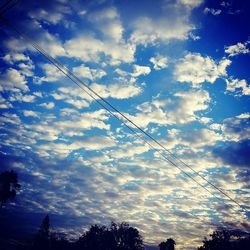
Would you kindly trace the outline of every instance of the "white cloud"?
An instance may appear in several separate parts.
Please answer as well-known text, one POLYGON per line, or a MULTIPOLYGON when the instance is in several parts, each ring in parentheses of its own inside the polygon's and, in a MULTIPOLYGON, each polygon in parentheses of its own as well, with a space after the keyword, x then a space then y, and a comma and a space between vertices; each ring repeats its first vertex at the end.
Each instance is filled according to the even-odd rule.
POLYGON ((44 21, 49 22, 53 24, 57 24, 58 23, 62 20, 63 16, 61 13, 54 13, 52 14, 43 9, 36 9, 38 10, 30 11, 29 14, 30 17, 35 19, 44 21))
POLYGON ((226 140, 233 141, 238 141, 248 139, 250 138, 250 129, 249 124, 250 114, 248 113, 243 113, 243 114, 233 117, 228 118, 223 120, 223 123, 221 129, 226 139, 226 140))
POLYGON ((36 99, 36 96, 34 95, 25 95, 18 93, 14 93, 16 94, 11 95, 9 99, 9 100, 13 102, 13 101, 24 102, 30 103, 34 103, 36 99))
POLYGON ((221 134, 217 133, 212 130, 206 128, 202 128, 200 129, 192 129, 192 131, 186 131, 174 130, 174 134, 170 129, 169 134, 165 140, 163 140, 163 141, 167 148, 171 148, 175 147, 179 145, 187 146, 190 149, 195 150, 200 149, 206 146, 210 146, 215 145, 217 141, 223 141, 223 137, 221 134))
POLYGON ((58 129, 62 131, 63 130, 89 130, 93 128, 97 128, 107 130, 109 130, 111 126, 103 122, 109 118, 106 113, 105 110, 97 110, 99 111, 90 112, 86 112, 80 115, 77 112, 75 116, 74 114, 73 116, 71 112, 65 115, 67 115, 65 120, 56 122, 55 125, 58 129), (67 117, 71 117, 71 121, 70 119, 69 121, 67 117))
POLYGON ((213 124, 209 125, 209 128, 216 131, 221 131, 222 129, 222 124, 216 123, 211 123, 213 124))
POLYGON ((175 18, 174 19, 168 18, 160 18, 152 19, 148 17, 139 17, 134 24, 134 31, 131 37, 131 41, 136 44, 141 44, 146 45, 154 43, 159 40, 165 42, 175 39, 184 40, 188 38, 189 32, 193 29, 192 25, 186 22, 183 17, 175 18))
POLYGON ((228 46, 225 47, 225 53, 229 54, 229 57, 231 57, 241 54, 248 54, 250 51, 247 47, 247 46, 249 42, 241 43, 240 42, 234 45, 228 46))
POLYGON ((222 11, 219 9, 207 8, 207 6, 204 10, 205 15, 206 14, 210 13, 215 16, 220 15, 222 11))
POLYGON ((177 2, 187 6, 188 7, 195 8, 199 6, 204 1, 202 0, 177 0, 177 2))
POLYGON ((3 60, 11 64, 16 63, 14 62, 25 61, 31 61, 29 57, 22 53, 17 53, 13 52, 13 53, 6 54, 3 58, 3 60))
POLYGON ((63 78, 64 76, 62 72, 57 69, 54 65, 47 63, 41 66, 46 75, 46 76, 41 77, 36 81, 39 85, 40 84, 43 82, 55 82, 63 78))
POLYGON ((229 7, 233 4, 228 2, 224 1, 221 3, 221 6, 225 7, 229 7))
POLYGON ((65 6, 59 5, 58 4, 52 8, 51 9, 51 4, 49 10, 43 9, 41 8, 30 11, 28 14, 32 19, 36 19, 36 20, 45 22, 53 24, 57 24, 63 21, 64 15, 67 14, 71 13, 71 12, 70 8, 65 6))
POLYGON ((204 57, 197 53, 191 54, 193 53, 189 53, 176 65, 174 73, 176 80, 180 82, 191 82, 193 87, 199 87, 201 83, 206 82, 214 83, 215 82, 217 78, 226 76, 227 74, 226 69, 231 63, 231 61, 227 59, 223 58, 222 60, 217 63, 210 57, 204 57))
POLYGON ((104 36, 108 39, 115 40, 113 41, 118 42, 122 40, 123 31, 123 27, 121 23, 119 18, 119 14, 116 9, 115 7, 111 7, 104 9, 94 12, 88 15, 88 17, 90 21, 95 23, 97 28, 102 32, 104 36))
POLYGON ((13 107, 11 103, 0 95, 0 109, 8 109, 13 107))
POLYGON ((77 109, 81 109, 85 107, 88 107, 90 102, 93 101, 89 98, 88 97, 85 101, 84 93, 82 97, 81 94, 81 92, 77 94, 75 93, 75 89, 72 90, 74 91, 69 91, 73 88, 69 88, 67 91, 67 88, 60 88, 60 92, 62 89, 63 93, 52 93, 51 96, 56 100, 61 100, 76 107, 77 109), (68 91, 68 95, 67 93, 68 91))
POLYGON ((227 83, 226 89, 227 91, 236 93, 236 95, 250 95, 250 87, 246 80, 245 79, 241 80, 237 79, 229 79, 231 80, 226 79, 226 83, 227 83))
POLYGON ((39 105, 39 106, 43 107, 47 109, 53 109, 55 105, 53 102, 49 102, 47 103, 43 103, 39 105))
POLYGON ((81 66, 75 67, 73 69, 73 73, 74 73, 78 76, 92 80, 99 79, 105 76, 106 76, 106 72, 104 70, 100 69, 92 69, 88 67, 83 64, 81 66))
POLYGON ((37 112, 30 110, 24 110, 23 113, 25 117, 31 117, 38 118, 39 116, 37 112))
POLYGON ((79 16, 85 16, 87 14, 87 10, 83 9, 84 10, 80 10, 78 13, 79 16))
POLYGON ((141 75, 148 75, 151 71, 150 67, 147 66, 133 65, 134 71, 131 75, 134 77, 137 77, 141 75))
POLYGON ((13 52, 9 52, 11 53, 5 55, 2 59, 6 62, 10 64, 12 64, 17 63, 17 67, 20 69, 20 73, 24 75, 25 76, 33 76, 33 74, 32 70, 34 69, 34 65, 32 61, 29 56, 26 55, 22 53, 13 52))
POLYGON ((65 51, 61 43, 57 38, 50 34, 50 33, 47 32, 44 34, 43 35, 40 43, 38 43, 44 50, 46 47, 46 52, 50 55, 54 57, 61 56, 65 56, 65 51))
POLYGON ((214 120, 213 119, 208 117, 201 117, 200 120, 200 122, 205 124, 210 123, 214 120))
POLYGON ((34 95, 38 97, 42 98, 43 96, 42 92, 36 91, 37 92, 33 92, 33 96, 34 95))
MULTIPOLYGON (((35 42, 50 55, 54 57, 59 56, 63 56, 65 55, 65 51, 62 45, 60 40, 47 31, 48 30, 43 29, 39 23, 35 21, 31 21, 27 22, 23 22, 22 25, 24 25, 26 30, 27 30, 27 33, 30 32, 30 36, 34 42, 35 42), (36 33, 33 32, 36 31, 36 33)), ((12 38, 6 41, 5 42, 6 46, 10 51, 17 52, 19 53, 24 51, 29 50, 33 52, 37 50, 36 49, 32 47, 30 43, 23 39, 18 39, 12 38)))
POLYGON ((146 145, 135 145, 131 143, 126 143, 128 144, 122 145, 120 149, 117 149, 111 152, 111 156, 117 159, 131 158, 137 155, 139 155, 149 151, 150 148, 146 145))
POLYGON ((0 76, 0 91, 10 91, 17 92, 21 90, 25 92, 29 91, 29 86, 28 88, 27 82, 24 75, 23 75, 17 70, 13 68, 9 68, 5 73, 0 76))
POLYGON ((141 112, 139 112, 134 115, 128 115, 131 120, 135 122, 138 126, 145 127, 149 125, 147 124, 154 123, 160 125, 183 124, 191 122, 200 119, 196 114, 196 112, 208 109, 208 104, 210 100, 209 92, 202 90, 199 91, 179 92, 174 95, 176 98, 173 100, 168 99, 164 100, 159 100, 155 99, 150 103, 146 102, 138 106, 137 109, 141 112))
POLYGON ((74 141, 71 145, 70 143, 69 148, 75 150, 83 148, 87 150, 98 150, 115 146, 116 145, 115 141, 107 137, 101 136, 91 136, 84 138, 82 140, 74 141))
POLYGON ((141 87, 133 85, 121 84, 114 84, 104 85, 95 83, 90 85, 90 87, 101 96, 101 97, 106 98, 110 97, 118 99, 125 99, 133 97, 139 95, 142 91, 141 87))
POLYGON ((82 35, 82 36, 68 40, 65 44, 65 49, 69 57, 74 57, 79 58, 84 61, 90 61, 99 62, 103 53, 109 59, 111 64, 119 64, 120 62, 129 63, 133 62, 135 50, 135 46, 128 43, 122 41, 118 43, 114 41, 110 40, 100 40, 90 35, 82 35))
POLYGON ((65 102, 74 106, 78 109, 81 109, 89 106, 89 103, 86 101, 85 100, 73 99, 68 98, 68 99, 65 100, 65 102))
POLYGON ((17 125, 21 123, 21 121, 18 115, 9 113, 5 112, 7 113, 3 113, 0 117, 0 124, 6 125, 4 124, 6 123, 15 124, 17 125))
POLYGON ((20 70, 21 73, 25 76, 29 77, 33 76, 33 71, 32 71, 34 68, 34 66, 32 62, 27 62, 29 63, 19 63, 18 66, 20 70))
MULTIPOLYGON (((89 86, 103 98, 109 98, 109 97, 117 99, 125 99, 133 97, 138 95, 142 92, 142 88, 139 86, 134 85, 130 84, 117 84, 119 83, 106 85, 102 84, 94 83, 89 86)), ((88 107, 90 103, 94 101, 87 93, 77 87, 74 88, 70 87, 62 87, 57 90, 60 92, 53 92, 51 95, 54 99, 63 101, 72 105, 73 105, 79 109, 86 107, 88 107)), ((98 99, 97 95, 96 98, 98 99)))
POLYGON ((160 9, 155 10, 153 11, 157 11, 157 15, 153 15, 152 19, 152 14, 146 13, 141 14, 137 19, 132 22, 133 31, 130 39, 133 43, 137 44, 141 44, 145 46, 159 42, 164 42, 166 43, 172 40, 184 40, 188 38, 192 30, 195 29, 195 25, 190 22, 190 17, 192 10, 200 5, 204 0, 178 0, 176 1, 163 1, 160 9))
POLYGON ((189 122, 193 121, 197 119, 197 117, 195 114, 196 112, 205 110, 209 107, 209 103, 211 99, 208 92, 204 90, 199 91, 180 92, 174 95, 180 98, 174 110, 171 110, 170 113, 175 119, 177 123, 182 123, 189 122))
POLYGON ((72 100, 72 98, 75 100, 83 100, 83 102, 89 101, 87 102, 93 101, 93 99, 85 92, 78 87, 77 86, 75 87, 62 87, 58 88, 59 93, 57 92, 52 93, 51 95, 57 100, 72 100))
POLYGON ((156 70, 160 70, 166 68, 167 68, 168 64, 168 60, 167 57, 166 57, 159 55, 154 56, 156 57, 152 57, 151 56, 150 61, 154 66, 155 71, 156 70))

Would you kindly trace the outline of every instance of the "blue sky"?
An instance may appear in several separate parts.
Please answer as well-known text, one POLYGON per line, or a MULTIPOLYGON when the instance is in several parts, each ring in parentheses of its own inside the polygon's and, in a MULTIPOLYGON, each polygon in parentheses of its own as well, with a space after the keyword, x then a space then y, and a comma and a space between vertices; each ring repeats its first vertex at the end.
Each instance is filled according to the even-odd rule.
MULTIPOLYGON (((29 36, 50 55, 60 61, 102 97, 111 103, 139 126, 154 137, 172 153, 239 202, 245 209, 249 210, 249 130, 250 110, 249 63, 250 45, 249 4, 244 1, 163 0, 155 1, 111 1, 105 0, 83 1, 58 1, 22 1, 6 14, 6 18, 22 32, 29 36)), ((219 226, 235 227, 249 232, 248 216, 233 203, 211 188, 214 194, 221 197, 221 203, 173 166, 165 161, 157 152, 140 140, 76 85, 63 75, 28 43, 1 24, 0 77, 0 102, 1 170, 13 169, 18 171, 23 188, 16 201, 10 205, 10 209, 21 215, 28 212, 34 216, 33 224, 39 223, 42 214, 49 213, 52 217, 52 223, 57 230, 70 232, 85 228, 94 223, 108 223, 112 220, 126 221, 140 229, 146 243, 154 245, 169 237, 174 238, 181 249, 192 249, 210 232, 219 226)), ((191 175, 203 185, 208 185, 194 174, 189 168, 182 166, 183 170, 191 175)))

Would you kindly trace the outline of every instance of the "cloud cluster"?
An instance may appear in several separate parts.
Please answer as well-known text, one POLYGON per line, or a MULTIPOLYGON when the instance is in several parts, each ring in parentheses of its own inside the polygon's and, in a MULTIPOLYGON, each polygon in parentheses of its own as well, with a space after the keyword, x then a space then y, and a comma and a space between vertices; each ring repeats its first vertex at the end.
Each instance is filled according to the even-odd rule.
POLYGON ((80 59, 85 62, 93 61, 100 62, 102 53, 109 58, 111 64, 118 64, 122 62, 128 63, 133 62, 134 58, 135 48, 132 44, 127 44, 123 42, 118 43, 108 40, 101 40, 94 37, 90 35, 82 35, 82 36, 70 39, 65 44, 65 48, 66 52, 69 57, 75 57, 80 59))
MULTIPOLYGON (((3 111, 0 120, 1 139, 0 148, 0 162, 5 168, 17 170, 25 185, 18 207, 27 207, 31 213, 44 212, 58 215, 58 224, 63 232, 97 223, 108 223, 112 220, 124 220, 139 228, 147 242, 154 244, 173 236, 180 244, 193 245, 211 230, 211 221, 243 221, 243 215, 230 204, 218 203, 213 197, 157 152, 159 145, 153 150, 133 134, 106 111, 100 108, 86 92, 76 86, 53 66, 46 63, 42 57, 24 41, 5 37, 2 44, 6 53, 1 59, 5 68, 0 78, 0 107, 3 111)), ((217 86, 211 85, 205 90, 204 82, 214 83, 218 78, 226 78, 229 65, 237 53, 245 53, 247 49, 238 44, 235 48, 227 47, 225 52, 231 57, 216 60, 211 56, 193 52, 177 55, 171 50, 182 48, 186 39, 196 37, 190 33, 197 27, 190 15, 195 8, 204 8, 202 0, 183 0, 154 2, 145 0, 143 6, 136 0, 125 6, 107 1, 90 1, 83 4, 77 1, 56 0, 52 2, 45 1, 32 9, 19 25, 51 55, 61 61, 98 94, 109 101, 139 126, 148 132, 170 151, 223 189, 228 189, 236 195, 242 204, 247 204, 248 193, 246 172, 249 164, 249 113, 224 118, 227 114, 235 112, 226 112, 221 119, 217 111, 212 109, 213 97, 224 94, 213 91, 217 86), (180 82, 190 82, 191 86, 180 82)), ((227 78, 227 92, 237 93, 239 100, 242 95, 250 95, 247 80, 227 78)), ((199 179, 189 168, 182 164, 183 170, 199 179)), ((169 152, 162 152, 169 157, 169 152)), ((216 13, 209 9, 212 15, 216 13)))
POLYGON ((204 13, 207 14, 209 13, 215 16, 220 15, 222 11, 223 10, 218 9, 208 8, 207 7, 204 9, 204 13))
POLYGON ((241 80, 237 79, 226 79, 226 85, 227 83, 226 89, 227 91, 235 93, 237 95, 250 95, 250 87, 246 80, 245 79, 241 80))
POLYGON ((224 119, 222 129, 224 135, 228 141, 233 141, 237 142, 239 141, 248 139, 250 135, 249 120, 250 122, 250 114, 248 113, 244 113, 242 114, 237 116, 224 119))
POLYGON ((203 90, 198 91, 180 92, 175 93, 175 99, 171 100, 170 99, 160 100, 156 99, 151 102, 147 102, 143 103, 136 108, 140 111, 133 115, 128 116, 139 126, 146 127, 151 123, 159 125, 185 124, 194 121, 198 119, 197 112, 202 111, 207 109, 210 98, 209 93, 203 90))
POLYGON ((29 91, 29 87, 28 87, 26 79, 24 75, 22 74, 17 70, 13 68, 9 68, 6 72, 1 75, 0 80, 0 91, 10 91, 17 92, 21 91, 25 92, 29 91))
MULTIPOLYGON (((158 42, 164 42, 166 43, 172 40, 184 40, 188 38, 190 33, 195 27, 189 20, 192 10, 200 5, 204 1, 200 0, 179 0, 175 2, 167 1, 163 1, 160 9, 157 10, 157 13, 161 13, 161 15, 154 16, 154 18, 150 17, 145 13, 138 17, 133 23, 133 32, 130 39, 133 43, 140 44, 146 46, 150 44, 154 44, 158 42)), ((154 8, 154 6, 151 7, 154 8)))
POLYGON ((207 82, 214 83, 218 78, 227 76, 227 68, 232 62, 228 59, 224 58, 217 63, 212 58, 207 56, 205 57, 198 53, 188 53, 176 66, 174 73, 176 80, 180 82, 191 82, 193 87, 198 88, 202 82, 207 82))
POLYGON ((150 61, 153 65, 153 68, 156 70, 160 70, 166 68, 167 68, 168 64, 168 60, 167 57, 162 56, 158 54, 159 55, 154 56, 156 57, 152 57, 151 56, 150 61))
POLYGON ((238 42, 238 43, 234 45, 228 46, 225 47, 225 53, 229 54, 229 57, 233 57, 240 54, 248 54, 250 51, 247 47, 247 46, 249 43, 249 41, 248 41, 244 43, 238 42))
POLYGON ((99 79, 107 75, 107 74, 104 70, 100 69, 93 69, 88 67, 84 65, 79 65, 81 66, 75 67, 73 69, 73 73, 85 79, 89 79, 93 81, 94 80, 99 79))

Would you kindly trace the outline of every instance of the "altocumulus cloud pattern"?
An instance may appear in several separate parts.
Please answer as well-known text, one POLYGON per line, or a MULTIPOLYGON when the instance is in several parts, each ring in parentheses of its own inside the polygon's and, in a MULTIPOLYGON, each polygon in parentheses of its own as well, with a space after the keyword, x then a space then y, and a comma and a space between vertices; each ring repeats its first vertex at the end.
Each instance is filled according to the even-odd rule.
MULTIPOLYGON (((31 1, 21 1, 3 15, 17 28, 26 34, 52 57, 56 58, 102 97, 111 103, 131 120, 156 139, 168 150, 186 163, 212 183, 229 195, 249 211, 249 94, 249 28, 247 24, 250 9, 247 1, 207 1, 203 0, 135 1, 67 1, 57 0, 35 3, 31 1)), ((127 221, 141 231, 145 242, 154 245, 170 236, 182 244, 181 248, 190 249, 207 234, 218 227, 225 226, 249 231, 248 215, 220 193, 212 190, 214 195, 221 197, 220 201, 162 158, 158 153, 136 137, 123 125, 88 95, 74 84, 29 44, 1 23, 0 78, 0 101, 1 171, 13 169, 18 172, 22 187, 21 193, 8 209, 16 214, 16 220, 23 221, 28 212, 31 216, 30 227, 37 225, 45 213, 50 213, 60 231, 74 234, 75 230, 96 223, 106 224, 113 220, 127 221)), ((203 185, 208 185, 203 179, 197 178, 189 168, 184 170, 203 185)))

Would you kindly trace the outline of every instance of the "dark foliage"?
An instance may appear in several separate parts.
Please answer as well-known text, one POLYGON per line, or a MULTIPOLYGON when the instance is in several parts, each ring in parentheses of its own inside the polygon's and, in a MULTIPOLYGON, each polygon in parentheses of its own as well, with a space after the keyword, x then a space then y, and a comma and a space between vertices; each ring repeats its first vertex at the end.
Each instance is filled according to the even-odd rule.
POLYGON ((18 177, 16 173, 12 170, 10 171, 6 171, 0 174, 0 208, 9 200, 13 199, 16 197, 16 193, 18 189, 20 189, 21 186, 20 185, 18 182, 18 177))
POLYGON ((220 230, 222 231, 218 231, 212 232, 214 233, 210 235, 211 239, 209 239, 205 238, 203 242, 203 246, 199 247, 198 250, 249 250, 250 248, 250 239, 249 235, 245 236, 239 235, 233 232, 232 232, 225 230, 220 230))
POLYGON ((89 249, 98 250, 144 250, 143 242, 138 230, 134 228, 129 226, 130 225, 126 223, 116 224, 113 221, 109 227, 103 226, 94 225, 80 238, 76 244, 78 249, 85 250, 91 250, 89 249))
POLYGON ((142 238, 139 233, 137 229, 129 226, 129 224, 125 223, 115 224, 117 223, 112 222, 109 227, 96 225, 92 225, 77 241, 73 242, 68 241, 67 239, 55 233, 50 233, 50 225, 49 216, 47 215, 43 220, 37 234, 35 235, 33 243, 31 242, 26 248, 20 245, 16 250, 144 250, 144 246, 142 238))
POLYGON ((42 222, 39 230, 36 236, 35 235, 34 245, 34 249, 41 250, 45 249, 49 249, 50 247, 50 224, 49 217, 50 216, 46 215, 42 222))
POLYGON ((175 248, 175 244, 176 244, 174 240, 172 238, 168 238, 166 242, 161 242, 159 245, 160 250, 174 250, 175 248))

